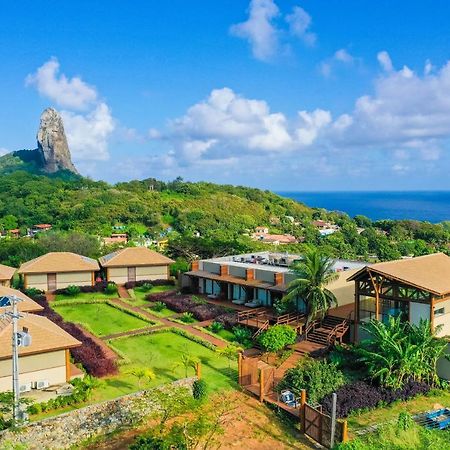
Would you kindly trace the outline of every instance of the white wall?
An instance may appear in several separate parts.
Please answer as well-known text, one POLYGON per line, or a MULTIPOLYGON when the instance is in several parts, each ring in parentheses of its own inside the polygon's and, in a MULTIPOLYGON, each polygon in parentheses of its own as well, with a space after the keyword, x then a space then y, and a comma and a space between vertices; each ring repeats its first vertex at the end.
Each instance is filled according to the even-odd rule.
MULTIPOLYGON (((19 357, 19 384, 21 385, 36 381, 47 381, 52 385, 58 384, 66 382, 65 350, 58 351, 19 357)), ((12 361, 10 359, 0 361, 0 392, 12 390, 12 361)))
MULTIPOLYGON (((78 272, 56 273, 56 288, 61 289, 66 287, 70 285, 77 285, 79 286, 92 285, 92 271, 81 271, 83 272, 78 272)), ((48 291, 47 273, 40 274, 26 274, 26 288, 36 288, 44 291, 48 291)))
POLYGON ((126 267, 110 267, 112 268, 107 268, 108 280, 108 281, 112 281, 116 283, 117 284, 123 284, 127 282, 128 280, 128 268, 126 267))
MULTIPOLYGON (((441 358, 438 362, 437 369, 438 375, 442 378, 449 380, 450 380, 450 361, 449 361, 445 358, 441 358)), ((447 347, 446 353, 450 355, 450 342, 447 347)))
POLYGON ((439 310, 443 308, 445 313, 441 315, 435 315, 434 322, 435 327, 442 324, 442 328, 438 335, 442 336, 450 336, 450 300, 438 303, 434 306, 434 311, 439 310))
POLYGON ((169 275, 168 270, 168 265, 163 265, 159 266, 136 266, 136 281, 145 280, 168 279, 169 275))

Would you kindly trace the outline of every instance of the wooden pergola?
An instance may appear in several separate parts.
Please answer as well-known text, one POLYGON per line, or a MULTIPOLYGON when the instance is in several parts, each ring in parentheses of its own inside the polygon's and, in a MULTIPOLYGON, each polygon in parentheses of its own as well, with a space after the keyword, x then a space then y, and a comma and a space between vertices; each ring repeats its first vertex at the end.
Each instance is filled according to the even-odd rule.
POLYGON ((450 300, 450 257, 440 253, 417 258, 394 261, 367 266, 347 279, 355 282, 355 324, 354 341, 358 341, 358 326, 361 322, 361 313, 365 312, 369 318, 379 320, 383 317, 383 305, 397 305, 389 310, 387 314, 394 309, 403 312, 407 311, 407 315, 403 314, 405 320, 411 321, 411 312, 410 303, 429 305, 429 319, 432 327, 434 327, 435 305, 450 300), (373 309, 363 309, 364 303, 373 309))

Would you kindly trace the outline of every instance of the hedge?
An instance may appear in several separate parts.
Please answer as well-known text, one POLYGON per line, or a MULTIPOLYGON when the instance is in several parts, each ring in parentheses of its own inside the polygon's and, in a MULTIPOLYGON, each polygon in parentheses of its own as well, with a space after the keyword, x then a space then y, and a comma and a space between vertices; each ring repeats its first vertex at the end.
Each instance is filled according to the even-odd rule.
MULTIPOLYGON (((337 398, 337 416, 342 418, 347 416, 354 411, 361 409, 371 409, 375 408, 381 404, 389 404, 399 400, 404 401, 421 394, 425 394, 430 390, 430 386, 425 383, 410 380, 402 389, 388 389, 372 385, 363 381, 357 381, 343 386, 336 390, 337 398)), ((323 397, 322 406, 326 412, 331 413, 332 403, 332 394, 323 397)))
POLYGON ((175 286, 175 281, 172 279, 159 279, 155 280, 148 280, 130 281, 126 282, 124 286, 125 286, 126 289, 133 289, 136 287, 140 287, 145 284, 150 284, 154 286, 175 286))
MULTIPOLYGON (((86 293, 105 292, 106 287, 110 284, 116 284, 113 282, 101 281, 103 282, 96 282, 93 286, 89 285, 83 286, 79 286, 79 288, 81 293, 86 293)), ((60 295, 70 295, 70 294, 67 290, 67 288, 61 288, 63 289, 59 289, 55 290, 55 294, 60 295)))

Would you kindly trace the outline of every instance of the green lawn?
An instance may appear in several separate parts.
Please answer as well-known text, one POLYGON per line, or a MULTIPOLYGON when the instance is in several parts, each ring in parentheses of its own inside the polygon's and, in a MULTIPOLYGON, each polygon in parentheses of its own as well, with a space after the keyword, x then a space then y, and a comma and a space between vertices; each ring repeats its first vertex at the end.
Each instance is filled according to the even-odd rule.
POLYGON ((80 293, 75 296, 72 296, 60 294, 56 295, 55 302, 63 300, 67 301, 70 300, 78 301, 95 300, 104 300, 117 298, 119 297, 117 293, 111 294, 107 294, 100 292, 96 292, 92 293, 80 293))
MULTIPOLYGON (((188 353, 193 357, 199 359, 202 364, 202 376, 207 382, 210 390, 214 390, 235 387, 235 379, 237 375, 237 363, 231 363, 231 371, 228 360, 209 349, 184 337, 171 332, 162 332, 158 333, 111 340, 109 344, 112 348, 129 359, 130 363, 120 365, 120 375, 103 379, 102 386, 97 389, 94 401, 101 401, 139 390, 137 379, 129 372, 134 368, 140 367, 153 369, 157 378, 146 384, 141 383, 141 389, 158 385, 176 380, 185 377, 185 369, 180 363, 180 355, 188 353)), ((188 376, 194 376, 194 369, 189 369, 188 376)))
POLYGON ((149 312, 149 313, 153 314, 158 317, 169 317, 174 315, 177 314, 176 312, 166 307, 160 311, 156 311, 151 308, 147 308, 149 312))
POLYGON ((230 331, 225 329, 223 329, 218 332, 219 333, 214 333, 226 340, 231 342, 235 342, 236 340, 235 335, 230 331))
POLYGON ((154 286, 150 291, 146 291, 139 287, 134 289, 134 298, 126 299, 122 299, 131 305, 136 306, 148 306, 152 303, 146 300, 145 301, 145 297, 150 294, 154 294, 171 290, 175 290, 175 286, 154 286))
POLYGON ((53 308, 67 321, 80 324, 96 335, 101 337, 106 335, 143 328, 149 326, 149 322, 119 310, 105 303, 97 303, 95 304, 86 304, 60 305, 54 304, 53 308))

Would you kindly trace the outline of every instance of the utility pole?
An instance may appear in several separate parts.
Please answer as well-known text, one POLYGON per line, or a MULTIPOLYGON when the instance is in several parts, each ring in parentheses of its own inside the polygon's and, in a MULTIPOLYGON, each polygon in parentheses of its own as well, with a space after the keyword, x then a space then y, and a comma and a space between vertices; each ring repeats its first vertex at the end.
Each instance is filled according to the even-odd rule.
POLYGON ((12 310, 5 313, 0 317, 10 319, 12 322, 12 387, 14 399, 13 408, 13 417, 16 424, 24 419, 24 414, 21 410, 20 403, 19 364, 19 346, 28 347, 31 343, 31 337, 28 332, 28 329, 24 328, 22 332, 18 332, 18 320, 22 317, 18 311, 18 302, 23 301, 24 300, 14 295, 0 297, 0 307, 6 307, 11 306, 12 310))

